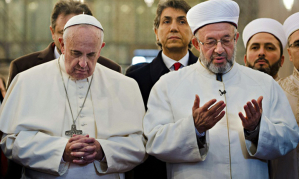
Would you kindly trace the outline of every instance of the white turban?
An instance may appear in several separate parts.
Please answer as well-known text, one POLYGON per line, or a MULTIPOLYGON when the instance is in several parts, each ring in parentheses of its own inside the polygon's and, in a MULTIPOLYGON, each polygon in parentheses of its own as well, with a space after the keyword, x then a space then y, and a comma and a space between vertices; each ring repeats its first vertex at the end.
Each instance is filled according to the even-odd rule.
POLYGON ((243 31, 243 41, 245 48, 250 38, 254 35, 258 33, 264 32, 269 33, 276 37, 280 42, 283 48, 286 46, 287 40, 285 36, 285 35, 282 24, 277 21, 273 19, 267 18, 260 18, 252 21, 248 24, 246 26, 243 31))
POLYGON ((73 16, 71 19, 70 18, 66 24, 65 23, 64 30, 68 28, 69 27, 82 24, 92 25, 102 30, 103 32, 104 30, 101 24, 95 17, 88 15, 84 14, 80 14, 80 15, 73 16))
POLYGON ((206 25, 215 23, 224 22, 228 22, 233 24, 237 27, 238 23, 239 13, 239 7, 237 3, 231 0, 209 0, 198 4, 190 9, 187 14, 187 18, 188 24, 189 24, 193 34, 200 28, 206 25))
POLYGON ((299 12, 298 12, 296 13, 295 13, 287 18, 284 23, 283 26, 286 36, 287 40, 291 34, 297 30, 299 30, 299 12))

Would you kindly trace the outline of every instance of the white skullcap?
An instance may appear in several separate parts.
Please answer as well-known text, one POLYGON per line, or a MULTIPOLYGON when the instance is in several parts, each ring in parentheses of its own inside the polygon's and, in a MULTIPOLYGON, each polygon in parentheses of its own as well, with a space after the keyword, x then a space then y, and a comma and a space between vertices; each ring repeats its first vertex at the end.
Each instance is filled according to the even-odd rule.
POLYGON ((204 26, 209 24, 223 22, 227 22, 231 23, 237 27, 238 23, 239 13, 239 7, 237 3, 231 0, 209 0, 198 4, 190 9, 187 14, 187 20, 193 34, 200 28, 204 26))
POLYGON ((277 21, 273 19, 267 18, 259 18, 250 22, 250 23, 246 25, 243 31, 243 42, 245 47, 245 49, 250 38, 254 35, 258 33, 264 32, 269 33, 276 37, 280 42, 283 48, 286 46, 287 40, 285 36, 285 35, 282 24, 277 21))
POLYGON ((287 40, 291 34, 297 30, 299 30, 299 12, 298 12, 296 13, 295 13, 287 18, 284 23, 283 26, 286 36, 287 40))
POLYGON ((104 30, 101 24, 95 17, 88 15, 84 14, 80 14, 80 15, 73 16, 73 17, 69 19, 67 23, 65 24, 64 29, 64 30, 68 28, 69 27, 82 24, 85 24, 94 26, 102 30, 103 32, 104 30))

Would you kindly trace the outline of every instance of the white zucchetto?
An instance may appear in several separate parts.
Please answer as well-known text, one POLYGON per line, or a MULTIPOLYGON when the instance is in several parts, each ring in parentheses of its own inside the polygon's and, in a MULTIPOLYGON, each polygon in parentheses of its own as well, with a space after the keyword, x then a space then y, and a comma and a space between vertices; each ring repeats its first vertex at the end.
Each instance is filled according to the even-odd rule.
POLYGON ((102 30, 103 32, 104 30, 101 24, 95 17, 85 14, 81 14, 79 15, 73 16, 73 17, 69 19, 67 23, 65 24, 64 29, 64 30, 71 26, 83 24, 92 25, 102 30))
POLYGON ((216 23, 223 22, 227 22, 231 23, 237 27, 238 26, 239 12, 240 12, 239 7, 237 3, 231 0, 209 0, 204 2, 203 2, 196 5, 190 9, 187 13, 187 20, 193 34, 195 34, 198 29, 206 25, 216 23))
POLYGON ((299 12, 298 12, 296 13, 295 13, 288 17, 285 21, 283 25, 283 26, 287 40, 291 34, 298 30, 299 30, 299 12))
POLYGON ((261 32, 269 33, 276 37, 280 42, 281 43, 283 48, 285 48, 287 41, 283 28, 282 24, 275 20, 270 18, 259 18, 252 21, 244 27, 243 34, 242 36, 245 49, 246 47, 248 42, 251 38, 253 36, 258 33, 263 33, 261 32))

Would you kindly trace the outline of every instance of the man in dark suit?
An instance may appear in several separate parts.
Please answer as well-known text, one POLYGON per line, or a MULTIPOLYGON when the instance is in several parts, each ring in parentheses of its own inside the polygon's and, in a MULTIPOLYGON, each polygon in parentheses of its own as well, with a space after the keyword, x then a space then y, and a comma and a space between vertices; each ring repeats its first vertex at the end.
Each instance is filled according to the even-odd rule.
MULTIPOLYGON (((75 15, 82 14, 84 11, 84 14, 92 15, 91 11, 87 5, 76 1, 67 1, 61 0, 55 4, 51 17, 51 24, 50 28, 52 36, 53 42, 49 44, 47 48, 41 51, 32 53, 21 57, 16 59, 11 62, 9 71, 8 84, 7 86, 9 86, 14 77, 19 73, 40 64, 50 61, 59 57, 61 53, 60 48, 59 38, 62 38, 64 26, 69 19, 75 15)), ((116 71, 121 72, 121 67, 116 63, 104 57, 100 57, 97 62, 101 64, 106 67, 116 71)))
MULTIPOLYGON (((135 79, 137 81, 143 97, 145 108, 147 103, 151 88, 159 79, 163 75, 171 71, 177 70, 185 66, 193 64, 199 59, 188 49, 191 48, 191 40, 193 36, 190 28, 187 22, 186 15, 190 7, 184 0, 170 0, 158 4, 156 15, 154 22, 154 30, 156 35, 157 45, 162 49, 157 56, 152 62, 125 74, 128 76, 135 79)), ((163 179, 167 178, 166 173, 166 164, 156 159, 155 157, 149 156, 147 160, 142 164, 136 167, 131 174, 134 179, 138 179, 140 178, 145 179, 149 178, 150 179, 163 179)))
MULTIPOLYGON (((61 49, 59 41, 59 38, 62 38, 63 34, 63 30, 66 23, 70 18, 76 15, 84 13, 85 14, 92 15, 91 11, 87 5, 80 2, 74 1, 67 1, 61 0, 55 4, 54 8, 51 15, 51 24, 50 28, 52 36, 53 42, 45 49, 41 51, 32 53, 13 60, 10 65, 8 81, 7 88, 8 88, 12 81, 15 76, 19 73, 40 64, 48 62, 55 59, 59 57, 61 53, 61 49)), ((5 177, 7 179, 21 178, 22 167, 9 159, 8 165, 8 169, 7 173, 5 177)), ((101 64, 106 67, 116 71, 121 72, 121 67, 116 63, 104 57, 99 57, 97 62, 101 64)))

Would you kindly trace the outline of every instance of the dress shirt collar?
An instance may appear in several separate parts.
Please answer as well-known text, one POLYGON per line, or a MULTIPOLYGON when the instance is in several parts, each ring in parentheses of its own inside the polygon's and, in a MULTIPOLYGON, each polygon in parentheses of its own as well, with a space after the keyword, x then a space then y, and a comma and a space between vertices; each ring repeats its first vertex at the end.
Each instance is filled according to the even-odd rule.
POLYGON ((59 58, 60 55, 57 49, 57 46, 55 46, 54 51, 54 55, 55 59, 59 58))
POLYGON ((187 51, 187 53, 183 58, 178 61, 176 61, 172 59, 165 55, 163 51, 162 52, 162 59, 167 68, 171 71, 174 71, 174 67, 173 64, 177 62, 179 62, 183 65, 180 68, 184 67, 188 65, 189 55, 189 51, 187 51))

